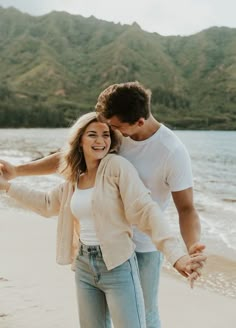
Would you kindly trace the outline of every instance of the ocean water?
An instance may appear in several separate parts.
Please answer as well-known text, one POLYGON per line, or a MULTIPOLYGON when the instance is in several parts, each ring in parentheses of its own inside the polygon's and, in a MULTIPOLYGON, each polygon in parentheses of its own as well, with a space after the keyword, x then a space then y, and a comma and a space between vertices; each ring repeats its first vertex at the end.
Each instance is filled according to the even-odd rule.
MULTIPOLYGON (((206 288, 212 289, 220 293, 236 298, 236 132, 232 131, 174 131, 186 146, 191 156, 194 179, 194 197, 195 205, 200 215, 202 226, 202 240, 207 246, 207 251, 209 255, 209 259, 204 276, 199 283, 206 288)), ((0 129, 0 158, 11 162, 15 164, 23 163, 43 156, 58 149, 64 144, 68 130, 66 129, 0 129)), ((56 175, 51 176, 35 177, 25 177, 17 178, 18 182, 26 183, 36 188, 44 190, 49 189, 57 184, 62 179, 56 175)), ((178 221, 176 211, 172 204, 166 214, 174 230, 179 234, 178 221)), ((24 211, 24 209, 19 209, 15 202, 11 200, 4 195, 0 195, 0 209, 5 209, 9 207, 24 211)), ((170 271, 168 265, 165 263, 165 270, 170 271)))

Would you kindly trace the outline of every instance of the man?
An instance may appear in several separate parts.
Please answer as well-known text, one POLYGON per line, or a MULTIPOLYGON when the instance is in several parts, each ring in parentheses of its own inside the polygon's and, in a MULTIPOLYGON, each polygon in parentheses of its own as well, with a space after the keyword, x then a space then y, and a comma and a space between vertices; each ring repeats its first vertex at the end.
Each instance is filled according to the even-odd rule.
MULTIPOLYGON (((172 197, 178 212, 181 235, 190 254, 203 250, 204 246, 198 243, 200 239, 200 220, 193 203, 192 176, 190 158, 184 146, 174 133, 154 118, 150 111, 151 92, 147 90, 138 82, 127 82, 129 83, 115 84, 110 86, 101 93, 96 104, 96 110, 111 127, 120 131, 123 136, 120 154, 128 159, 136 168, 145 185, 151 192, 153 198, 164 211, 172 197)), ((138 231, 134 226, 134 238, 142 288, 144 294, 147 328, 161 328, 157 304, 157 297, 162 257, 160 252, 158 252, 148 236, 138 231)), ((58 165, 59 155, 55 154, 41 160, 15 167, 3 162, 2 171, 8 179, 20 175, 47 174, 55 172, 58 165)))

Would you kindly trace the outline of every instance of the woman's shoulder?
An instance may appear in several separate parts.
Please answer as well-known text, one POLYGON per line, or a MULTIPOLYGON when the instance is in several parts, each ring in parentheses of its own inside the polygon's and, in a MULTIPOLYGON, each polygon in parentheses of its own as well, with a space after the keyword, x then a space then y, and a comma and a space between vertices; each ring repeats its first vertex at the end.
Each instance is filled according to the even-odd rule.
POLYGON ((118 165, 131 165, 131 164, 127 159, 120 155, 116 154, 109 154, 105 157, 107 157, 107 162, 111 163, 109 164, 118 165))
POLYGON ((134 169, 133 165, 125 158, 119 155, 115 154, 108 154, 106 157, 105 161, 106 163, 106 167, 109 171, 116 172, 121 172, 121 171, 129 169, 130 170, 134 169))

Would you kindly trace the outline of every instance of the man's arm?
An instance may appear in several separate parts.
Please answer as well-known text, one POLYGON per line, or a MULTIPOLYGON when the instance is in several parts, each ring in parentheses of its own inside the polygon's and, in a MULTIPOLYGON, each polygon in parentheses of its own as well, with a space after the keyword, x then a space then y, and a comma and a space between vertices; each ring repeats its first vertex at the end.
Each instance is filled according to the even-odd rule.
POLYGON ((199 242, 200 238, 201 230, 200 220, 197 212, 194 206, 193 199, 193 188, 189 188, 181 191, 172 192, 172 197, 174 201, 179 217, 179 224, 182 237, 185 243, 188 250, 189 251, 191 247, 195 244, 199 242))
POLYGON ((58 168, 60 159, 60 152, 56 153, 48 156, 38 160, 23 164, 16 166, 13 165, 5 161, 1 160, 0 161, 0 173, 8 180, 12 179, 18 176, 39 175, 44 175, 51 174, 56 172, 58 168))

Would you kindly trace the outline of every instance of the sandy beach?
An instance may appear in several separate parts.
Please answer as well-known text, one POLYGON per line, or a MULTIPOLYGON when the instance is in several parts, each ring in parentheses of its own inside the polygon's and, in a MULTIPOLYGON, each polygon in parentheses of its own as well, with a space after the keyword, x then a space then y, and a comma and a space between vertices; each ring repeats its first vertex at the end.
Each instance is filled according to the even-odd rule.
MULTIPOLYGON (((0 328, 7 328, 79 328, 75 295, 74 276, 69 266, 58 266, 55 262, 55 249, 56 219, 46 219, 21 209, 17 210, 9 209, 0 210, 0 328)), ((187 281, 182 281, 163 271, 161 280, 160 299, 160 306, 163 328, 223 328, 236 328, 236 298, 226 297, 197 286, 192 291, 188 285, 187 281)))

